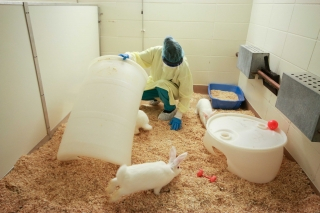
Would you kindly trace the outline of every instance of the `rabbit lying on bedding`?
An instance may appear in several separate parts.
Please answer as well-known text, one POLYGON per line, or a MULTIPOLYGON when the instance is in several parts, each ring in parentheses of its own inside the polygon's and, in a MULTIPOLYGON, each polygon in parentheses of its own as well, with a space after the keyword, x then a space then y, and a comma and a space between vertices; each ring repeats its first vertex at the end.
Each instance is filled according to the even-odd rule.
POLYGON ((206 127, 206 122, 207 124, 208 119, 214 115, 216 111, 212 111, 212 107, 210 101, 207 99, 203 98, 199 100, 196 106, 196 113, 199 114, 201 122, 203 123, 204 127, 206 127))

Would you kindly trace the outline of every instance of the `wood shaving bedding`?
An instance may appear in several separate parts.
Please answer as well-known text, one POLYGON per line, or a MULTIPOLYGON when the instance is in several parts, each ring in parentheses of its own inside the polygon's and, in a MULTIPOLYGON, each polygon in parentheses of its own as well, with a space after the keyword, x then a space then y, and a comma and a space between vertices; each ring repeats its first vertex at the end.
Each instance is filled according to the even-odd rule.
MULTIPOLYGON (((183 117, 183 128, 178 131, 171 131, 167 121, 160 121, 157 117, 163 107, 153 107, 146 104, 140 107, 149 117, 150 123, 154 128, 150 131, 141 131, 139 135, 134 135, 132 154, 132 164, 162 160, 167 162, 170 148, 173 144, 177 150, 177 154, 187 151, 189 157, 181 164, 182 172, 173 181, 163 188, 159 196, 155 195, 152 190, 144 191, 126 196, 116 203, 108 203, 109 196, 105 191, 109 180, 115 177, 116 172, 119 166, 93 158, 83 157, 79 160, 60 162, 55 158, 67 123, 61 125, 55 133, 52 139, 30 155, 21 156, 10 173, 0 181, 0 209, 2 213, 17 212, 21 213, 28 212, 89 212, 93 213, 116 212, 265 212, 320 212, 320 197, 312 190, 309 180, 298 164, 284 157, 279 173, 273 181, 265 184, 252 183, 238 177, 227 170, 227 160, 223 153, 215 148, 215 155, 210 154, 205 148, 202 141, 205 129, 201 123, 199 117, 195 112, 195 105, 200 98, 209 98, 209 95, 194 94, 190 109, 183 117), (203 169, 206 176, 217 175, 217 182, 210 183, 208 179, 196 177, 199 169, 203 169)), ((254 116, 250 110, 216 110, 219 112, 233 112, 254 116)))
POLYGON ((214 90, 210 90, 211 96, 217 99, 224 100, 234 101, 239 100, 238 97, 239 96, 235 93, 230 91, 214 90))

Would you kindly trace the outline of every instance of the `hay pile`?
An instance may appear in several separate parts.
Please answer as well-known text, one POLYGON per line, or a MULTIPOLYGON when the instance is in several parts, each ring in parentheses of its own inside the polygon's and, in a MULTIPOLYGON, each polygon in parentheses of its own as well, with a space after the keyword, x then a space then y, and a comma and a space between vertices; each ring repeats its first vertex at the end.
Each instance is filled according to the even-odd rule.
MULTIPOLYGON (((143 131, 138 135, 134 136, 132 155, 132 164, 162 160, 168 162, 169 149, 173 144, 176 148, 178 155, 187 150, 189 156, 181 165, 183 170, 179 176, 162 189, 159 196, 155 195, 152 190, 139 192, 125 197, 117 203, 108 203, 109 196, 105 191, 108 181, 115 176, 118 166, 96 159, 84 157, 80 160, 65 162, 57 162, 56 155, 66 124, 61 125, 54 135, 52 139, 33 153, 20 158, 11 172, 0 181, 0 211, 4 213, 13 212, 90 212, 94 213, 113 212, 313 212, 320 212, 320 197, 313 192, 308 179, 297 163, 284 159, 278 175, 272 182, 265 184, 259 184, 251 183, 234 175, 227 170, 226 157, 216 149, 216 155, 210 154, 205 148, 202 141, 205 131, 198 116, 194 112, 194 107, 198 99, 207 95, 195 94, 192 103, 192 108, 183 116, 183 128, 178 131, 171 131, 167 122, 158 120, 157 116, 162 111, 162 106, 154 107, 145 104, 140 107, 149 117, 153 130, 149 131, 143 131), (199 178, 196 174, 200 168, 204 170, 204 174, 217 176, 216 182, 211 183, 205 178, 199 178)), ((238 110, 236 112, 253 115, 252 111, 238 110)))

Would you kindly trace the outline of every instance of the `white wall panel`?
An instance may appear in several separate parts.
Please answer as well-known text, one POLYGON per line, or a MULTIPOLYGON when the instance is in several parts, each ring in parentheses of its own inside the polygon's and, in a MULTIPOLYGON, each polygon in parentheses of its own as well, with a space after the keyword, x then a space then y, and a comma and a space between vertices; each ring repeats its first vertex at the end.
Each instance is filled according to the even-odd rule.
POLYGON ((43 83, 44 92, 47 104, 48 114, 51 129, 57 126, 61 120, 69 114, 72 108, 81 84, 86 73, 89 65, 93 59, 99 56, 99 41, 98 18, 98 11, 96 6, 49 6, 29 5, 30 16, 34 35, 41 75, 43 83))
POLYGON ((39 142, 47 135, 36 75, 26 22, 22 5, 0 5, 0 97, 0 179, 13 167, 15 163, 22 155, 26 154, 39 142))

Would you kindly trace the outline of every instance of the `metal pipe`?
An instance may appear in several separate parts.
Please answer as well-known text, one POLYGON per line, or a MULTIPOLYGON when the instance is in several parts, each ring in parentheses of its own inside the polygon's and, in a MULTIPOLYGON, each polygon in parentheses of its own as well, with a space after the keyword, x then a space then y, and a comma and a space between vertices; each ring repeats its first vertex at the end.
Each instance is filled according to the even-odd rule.
MULTIPOLYGON (((264 73, 260 70, 259 71, 258 69, 257 74, 269 83, 275 88, 278 90, 280 89, 280 85, 269 77, 264 73)), ((236 52, 236 57, 238 57, 239 52, 236 52)))
POLYGON ((275 88, 278 90, 280 89, 280 85, 269 77, 264 73, 260 70, 258 70, 257 73, 258 75, 267 81, 275 88))
POLYGON ((41 101, 46 128, 47 134, 51 140, 51 138, 50 125, 47 108, 45 98, 41 77, 39 64, 37 54, 34 37, 32 28, 31 21, 29 13, 29 9, 28 4, 27 2, 23 2, 23 6, 25 15, 26 22, 29 36, 30 43, 32 51, 34 64, 39 90, 41 101))

